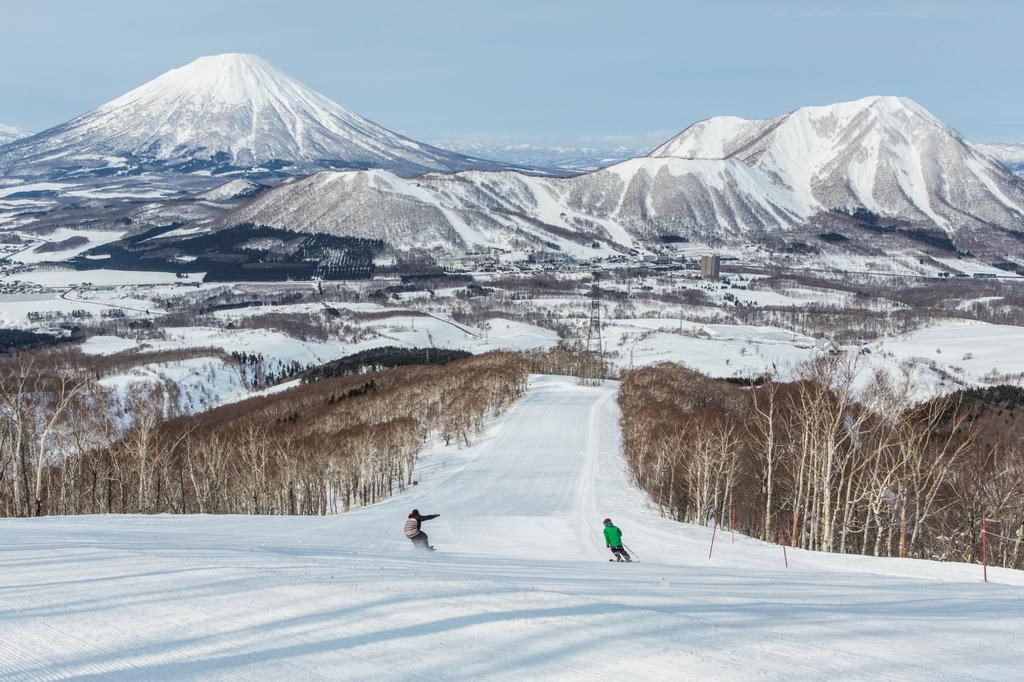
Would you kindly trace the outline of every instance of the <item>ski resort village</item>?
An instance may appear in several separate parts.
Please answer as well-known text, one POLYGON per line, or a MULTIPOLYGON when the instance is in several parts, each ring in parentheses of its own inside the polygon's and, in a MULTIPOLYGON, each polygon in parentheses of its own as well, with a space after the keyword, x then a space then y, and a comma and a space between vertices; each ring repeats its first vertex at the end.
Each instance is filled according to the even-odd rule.
POLYGON ((56 0, 0 9, 0 238, 0 680, 208 680, 1015 680, 1024 666, 1024 160, 1024 101, 1005 92, 1022 67, 995 38, 1024 17, 1014 4, 994 2, 984 17, 950 3, 834 3, 843 11, 770 11, 761 3, 654 3, 647 9, 569 2, 530 8, 299 2, 293 8, 184 1, 176 12, 111 3, 86 9, 56 0), (932 70, 954 58, 938 38, 953 33, 1007 69, 983 76, 952 68, 936 87, 932 70), (848 54, 851 27, 897 44, 883 56, 848 54), (701 36, 735 30, 731 51, 701 36), (682 24, 704 51, 668 33, 682 24), (774 48, 763 45, 762 26, 782 32, 774 48))

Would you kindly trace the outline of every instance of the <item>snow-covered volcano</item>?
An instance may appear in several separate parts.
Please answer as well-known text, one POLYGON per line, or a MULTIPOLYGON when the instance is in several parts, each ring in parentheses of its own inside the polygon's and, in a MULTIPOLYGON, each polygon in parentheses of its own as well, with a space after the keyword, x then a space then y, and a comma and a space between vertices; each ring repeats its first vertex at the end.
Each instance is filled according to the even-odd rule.
POLYGON ((652 152, 651 157, 737 159, 767 175, 775 184, 792 192, 796 200, 816 211, 867 211, 881 217, 942 228, 954 235, 961 230, 985 226, 1024 229, 1024 184, 995 159, 964 140, 962 136, 911 99, 896 97, 870 97, 850 102, 800 108, 774 119, 750 120, 732 117, 715 117, 694 124, 652 152))
POLYGON ((383 168, 406 175, 432 170, 450 171, 471 168, 496 168, 498 164, 439 149, 392 132, 348 110, 282 72, 256 55, 232 53, 203 57, 163 75, 75 119, 14 144, 0 151, 0 172, 38 175, 69 169, 106 170, 142 167, 187 170, 206 168, 293 168, 300 171, 321 168, 383 168))
POLYGON ((14 141, 20 139, 30 136, 30 132, 11 126, 0 123, 0 145, 4 145, 14 141))

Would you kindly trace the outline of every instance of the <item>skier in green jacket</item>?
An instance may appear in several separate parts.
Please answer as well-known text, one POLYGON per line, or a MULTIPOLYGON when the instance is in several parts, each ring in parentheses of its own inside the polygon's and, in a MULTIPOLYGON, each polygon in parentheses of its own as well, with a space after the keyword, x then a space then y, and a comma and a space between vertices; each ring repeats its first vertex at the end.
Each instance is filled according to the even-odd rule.
POLYGON ((603 523, 605 527, 603 531, 606 542, 606 546, 611 549, 616 561, 620 562, 624 561, 631 562, 631 557, 622 544, 622 531, 612 523, 611 519, 606 518, 603 523))

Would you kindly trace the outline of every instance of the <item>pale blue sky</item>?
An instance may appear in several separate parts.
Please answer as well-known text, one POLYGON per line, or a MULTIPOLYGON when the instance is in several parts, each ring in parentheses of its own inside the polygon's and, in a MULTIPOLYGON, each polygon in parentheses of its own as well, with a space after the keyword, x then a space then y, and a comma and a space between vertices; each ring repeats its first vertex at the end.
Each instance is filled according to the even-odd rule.
POLYGON ((60 123, 200 55, 232 51, 253 52, 350 109, 389 127, 425 140, 488 135, 519 141, 580 143, 613 140, 658 140, 712 114, 769 117, 804 104, 820 104, 875 94, 908 95, 975 141, 1024 141, 1024 2, 1014 0, 829 2, 825 0, 733 1, 602 1, 378 0, 346 1, 178 0, 171 2, 0 0, 0 122, 36 130, 60 123))

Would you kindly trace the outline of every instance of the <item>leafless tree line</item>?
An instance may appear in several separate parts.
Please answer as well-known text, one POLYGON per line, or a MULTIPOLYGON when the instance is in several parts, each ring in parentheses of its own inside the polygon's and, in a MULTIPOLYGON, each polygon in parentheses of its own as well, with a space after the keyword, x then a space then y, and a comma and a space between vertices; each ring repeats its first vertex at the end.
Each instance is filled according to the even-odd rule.
POLYGON ((380 501, 414 482, 417 457, 430 436, 462 446, 481 433, 487 420, 509 407, 527 389, 528 365, 519 354, 493 353, 438 366, 415 366, 316 382, 274 395, 247 400, 190 417, 175 418, 167 387, 141 382, 118 395, 96 383, 94 374, 53 353, 21 355, 3 359, 0 375, 0 515, 13 516, 96 513, 197 513, 326 514, 380 501))
POLYGON ((768 277, 750 280, 747 285, 750 289, 773 290, 785 293, 792 288, 808 287, 843 292, 852 295, 852 300, 844 304, 827 305, 819 303, 811 307, 777 306, 737 308, 736 318, 749 323, 774 324, 786 326, 811 335, 827 335, 836 339, 875 338, 884 334, 905 333, 948 318, 972 319, 994 324, 1024 325, 1024 285, 1017 281, 982 280, 967 278, 897 282, 888 277, 844 277, 843 281, 810 275, 776 274, 768 277))
POLYGON ((1024 391, 1011 387, 954 394, 916 403, 910 378, 862 377, 854 358, 824 357, 804 366, 800 380, 789 384, 769 381, 755 388, 741 387, 706 377, 671 363, 623 372, 620 398, 625 453, 636 482, 649 492, 663 513, 678 520, 706 524, 735 522, 737 530, 762 539, 822 551, 969 561, 979 559, 981 516, 990 518, 990 561, 1009 567, 1024 567, 1024 454, 1019 441, 1024 420, 1024 391))
POLYGON ((578 342, 574 344, 563 342, 548 350, 525 351, 522 355, 528 363, 531 372, 541 374, 559 375, 576 377, 582 385, 595 385, 612 376, 613 368, 606 358, 587 352, 578 342))
POLYGON ((926 326, 930 322, 940 318, 938 316, 911 309, 882 311, 853 306, 813 304, 804 306, 737 306, 729 311, 733 321, 744 324, 781 327, 815 337, 827 337, 842 343, 849 343, 859 340, 873 340, 887 335, 892 336, 908 333, 926 326))
POLYGON ((68 354, 55 352, 18 355, 0 365, 0 487, 3 499, 2 509, 6 515, 32 516, 44 513, 45 493, 49 464, 61 458, 62 425, 74 421, 80 411, 97 396, 86 388, 90 385, 89 376, 70 362, 68 354))

